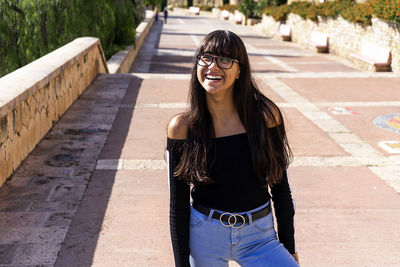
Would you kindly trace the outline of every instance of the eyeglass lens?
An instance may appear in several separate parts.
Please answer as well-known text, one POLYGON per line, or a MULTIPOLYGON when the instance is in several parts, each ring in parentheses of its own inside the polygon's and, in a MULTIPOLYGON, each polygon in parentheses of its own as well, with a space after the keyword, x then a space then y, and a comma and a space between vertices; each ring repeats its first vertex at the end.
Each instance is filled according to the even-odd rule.
POLYGON ((215 58, 217 65, 221 68, 223 68, 228 69, 232 67, 234 60, 230 58, 224 57, 223 57, 203 56, 205 55, 199 57, 199 62, 197 63, 201 66, 210 66, 215 58))

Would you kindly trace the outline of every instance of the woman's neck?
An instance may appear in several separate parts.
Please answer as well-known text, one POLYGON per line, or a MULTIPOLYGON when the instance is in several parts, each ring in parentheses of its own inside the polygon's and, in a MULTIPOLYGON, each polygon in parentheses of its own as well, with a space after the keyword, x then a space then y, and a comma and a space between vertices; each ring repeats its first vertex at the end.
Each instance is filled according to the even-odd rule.
POLYGON ((245 129, 241 122, 236 109, 233 102, 233 98, 221 98, 211 97, 207 96, 207 102, 208 108, 212 118, 215 132, 215 137, 230 135, 244 132, 245 129))

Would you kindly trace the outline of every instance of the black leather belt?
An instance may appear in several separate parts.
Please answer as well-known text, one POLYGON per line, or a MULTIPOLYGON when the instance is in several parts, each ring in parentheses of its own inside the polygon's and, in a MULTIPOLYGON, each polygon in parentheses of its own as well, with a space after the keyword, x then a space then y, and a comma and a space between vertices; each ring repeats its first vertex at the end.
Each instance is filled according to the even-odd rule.
MULTIPOLYGON (((244 226, 245 224, 249 222, 249 218, 247 214, 231 213, 230 212, 222 213, 215 211, 214 211, 212 215, 212 218, 217 219, 221 222, 221 224, 227 227, 240 228, 244 226)), ((268 215, 271 211, 271 208, 269 203, 266 207, 258 211, 251 213, 252 222, 253 221, 255 221, 264 217, 268 215)), ((193 203, 193 207, 198 211, 203 214, 207 216, 209 216, 211 209, 203 206, 202 205, 197 203, 193 203)))

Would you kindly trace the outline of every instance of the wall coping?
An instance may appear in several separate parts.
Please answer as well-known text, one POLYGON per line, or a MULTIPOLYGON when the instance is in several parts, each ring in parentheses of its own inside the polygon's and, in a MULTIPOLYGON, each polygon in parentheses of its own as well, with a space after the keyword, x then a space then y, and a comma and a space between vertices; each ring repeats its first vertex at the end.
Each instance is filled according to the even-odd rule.
POLYGON ((101 52, 102 60, 105 68, 108 72, 107 66, 103 51, 99 39, 92 37, 82 37, 74 40, 69 43, 18 69, 0 78, 0 117, 2 117, 28 98, 39 89, 43 87, 60 74, 68 67, 72 65, 95 46, 97 46, 101 52))

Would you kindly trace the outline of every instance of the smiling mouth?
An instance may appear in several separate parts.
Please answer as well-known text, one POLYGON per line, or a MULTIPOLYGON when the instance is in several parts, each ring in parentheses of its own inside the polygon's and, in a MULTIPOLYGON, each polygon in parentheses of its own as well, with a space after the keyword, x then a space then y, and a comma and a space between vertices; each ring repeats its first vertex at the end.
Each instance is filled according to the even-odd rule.
POLYGON ((216 75, 206 75, 205 78, 212 81, 217 81, 222 80, 222 76, 216 75))

